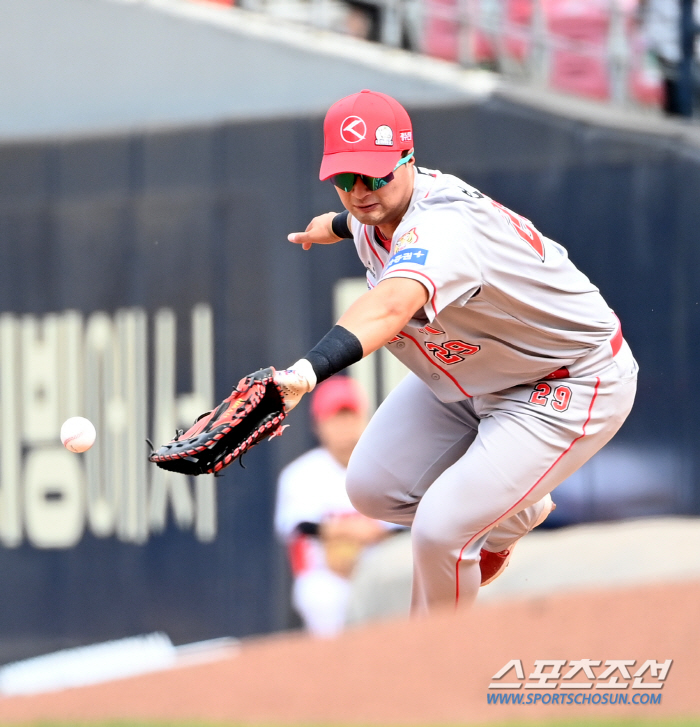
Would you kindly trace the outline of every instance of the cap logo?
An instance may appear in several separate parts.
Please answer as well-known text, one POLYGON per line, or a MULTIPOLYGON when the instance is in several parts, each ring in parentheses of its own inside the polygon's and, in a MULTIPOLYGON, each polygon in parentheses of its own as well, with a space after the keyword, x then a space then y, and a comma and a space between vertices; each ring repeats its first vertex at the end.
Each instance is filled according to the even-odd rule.
POLYGON ((388 146, 393 146, 393 131, 389 126, 385 125, 381 125, 376 129, 375 136, 375 145, 388 146))
POLYGON ((359 116, 348 116, 341 124, 341 138, 347 143, 356 143, 365 139, 367 130, 365 122, 359 116))
POLYGON ((400 131, 400 138, 401 142, 407 142, 412 141, 412 131, 408 130, 409 131, 400 131))

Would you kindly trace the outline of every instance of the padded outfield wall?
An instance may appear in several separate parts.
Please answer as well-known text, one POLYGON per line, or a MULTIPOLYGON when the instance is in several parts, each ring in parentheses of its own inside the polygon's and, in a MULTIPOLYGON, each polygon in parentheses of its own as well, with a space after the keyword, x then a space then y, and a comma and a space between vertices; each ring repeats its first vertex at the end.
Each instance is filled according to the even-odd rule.
MULTIPOLYGON (((223 635, 239 636, 284 628, 289 622, 285 556, 271 534, 275 478, 280 468, 312 443, 305 402, 293 416, 283 438, 262 444, 216 479, 167 477, 146 462, 146 436, 159 441, 229 392, 240 376, 263 365, 286 365, 305 352, 332 324, 332 292, 337 279, 364 274, 350 242, 306 252, 286 242, 286 233, 303 228, 312 215, 339 207, 333 189, 316 178, 323 143, 320 117, 237 123, 73 141, 50 141, 0 146, 0 422, 0 573, 0 662, 74 645, 162 629, 178 644, 223 635), (77 411, 93 418, 101 435, 96 448, 81 456, 67 454, 56 439, 61 420, 77 411)), ((563 243, 617 312, 642 369, 636 408, 615 442, 628 461, 644 463, 653 452, 670 490, 664 508, 677 512, 700 511, 698 382, 700 325, 699 299, 700 157, 696 148, 662 135, 611 129, 557 117, 497 97, 480 105, 414 111, 418 164, 455 173, 534 222, 543 233, 563 243)))

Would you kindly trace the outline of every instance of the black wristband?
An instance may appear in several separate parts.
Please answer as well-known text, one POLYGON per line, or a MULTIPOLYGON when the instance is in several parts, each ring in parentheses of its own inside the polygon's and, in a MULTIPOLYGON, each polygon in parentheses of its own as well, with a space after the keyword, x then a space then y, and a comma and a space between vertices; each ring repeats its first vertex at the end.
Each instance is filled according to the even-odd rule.
POLYGON ((334 234, 342 239, 352 239, 353 236, 348 224, 348 218, 349 212, 346 210, 336 215, 333 219, 331 227, 334 234))
POLYGON ((358 338, 352 333, 340 325, 336 325, 303 357, 310 362, 319 383, 349 366, 361 360, 364 354, 362 346, 358 338))

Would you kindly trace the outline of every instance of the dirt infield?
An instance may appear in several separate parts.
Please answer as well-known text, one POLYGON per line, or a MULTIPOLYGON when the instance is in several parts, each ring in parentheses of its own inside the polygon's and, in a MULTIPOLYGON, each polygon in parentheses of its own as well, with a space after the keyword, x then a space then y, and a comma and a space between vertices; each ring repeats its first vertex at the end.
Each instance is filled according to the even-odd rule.
POLYGON ((335 640, 317 640, 298 634, 285 634, 246 641, 238 652, 215 661, 84 688, 37 696, 0 699, 0 725, 52 719, 76 723, 91 720, 137 719, 229 721, 238 723, 432 725, 489 723, 515 719, 538 720, 592 717, 648 720, 661 717, 700 715, 696 675, 700 657, 700 630, 698 626, 700 582, 551 597, 478 607, 468 614, 443 613, 426 620, 379 623, 349 631, 335 640), (527 679, 536 659, 636 659, 638 666, 648 659, 675 660, 662 691, 653 692, 662 697, 661 704, 631 705, 487 704, 487 692, 492 676, 510 659, 521 659, 527 679))

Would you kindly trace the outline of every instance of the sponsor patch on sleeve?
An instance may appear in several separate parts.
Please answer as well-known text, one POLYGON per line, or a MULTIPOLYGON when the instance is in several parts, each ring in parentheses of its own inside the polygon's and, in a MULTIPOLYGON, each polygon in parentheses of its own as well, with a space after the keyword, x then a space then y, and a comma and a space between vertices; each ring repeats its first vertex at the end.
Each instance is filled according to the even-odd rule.
POLYGON ((421 248, 408 248, 394 254, 387 263, 385 268, 386 272, 396 265, 410 263, 415 264, 424 265, 428 254, 428 250, 421 248))

